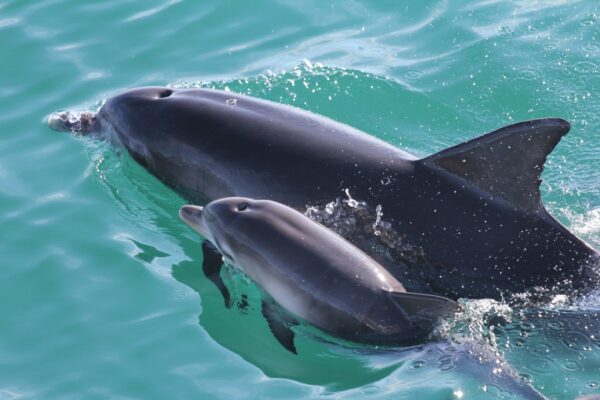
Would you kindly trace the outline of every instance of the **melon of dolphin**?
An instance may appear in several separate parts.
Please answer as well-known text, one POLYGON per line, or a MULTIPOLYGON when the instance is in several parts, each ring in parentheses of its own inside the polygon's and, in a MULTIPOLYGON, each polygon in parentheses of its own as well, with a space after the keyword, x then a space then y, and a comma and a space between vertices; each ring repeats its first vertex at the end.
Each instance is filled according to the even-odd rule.
MULTIPOLYGON (((106 101, 97 116, 86 118, 84 131, 111 127, 134 159, 189 201, 202 204, 222 197, 237 196, 274 200, 303 211, 307 204, 325 204, 340 196, 344 189, 371 207, 381 205, 387 226, 397 235, 384 254, 374 253, 375 235, 351 234, 346 238, 368 254, 375 257, 411 291, 434 293, 454 298, 500 297, 503 293, 524 291, 537 286, 549 288, 566 285, 575 289, 588 287, 595 282, 594 267, 599 257, 598 253, 554 219, 543 206, 539 189, 541 173, 547 156, 571 127, 563 119, 541 119, 514 124, 421 159, 361 131, 319 115, 289 106, 220 90, 151 87, 130 90, 106 101)), ((50 124, 59 129, 73 129, 67 119, 56 119, 50 124)))

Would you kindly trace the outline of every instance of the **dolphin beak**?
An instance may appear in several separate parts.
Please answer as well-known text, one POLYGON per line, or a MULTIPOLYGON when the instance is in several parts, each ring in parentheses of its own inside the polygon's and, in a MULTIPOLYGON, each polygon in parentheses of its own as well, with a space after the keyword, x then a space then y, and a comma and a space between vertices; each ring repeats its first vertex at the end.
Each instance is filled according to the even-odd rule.
POLYGON ((195 231, 205 238, 210 238, 209 233, 204 222, 203 215, 204 207, 195 205, 185 205, 180 208, 179 213, 180 218, 195 231))

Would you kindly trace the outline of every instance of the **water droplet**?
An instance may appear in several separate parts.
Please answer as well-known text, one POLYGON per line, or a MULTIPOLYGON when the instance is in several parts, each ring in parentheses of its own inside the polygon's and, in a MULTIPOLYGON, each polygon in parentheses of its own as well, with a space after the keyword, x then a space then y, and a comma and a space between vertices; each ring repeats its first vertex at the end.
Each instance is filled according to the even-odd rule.
POLYGON ((502 26, 498 28, 499 35, 502 37, 506 37, 511 36, 513 32, 511 28, 507 26, 502 26))
POLYGON ((326 203, 325 210, 327 214, 332 215, 334 211, 334 204, 335 203, 331 202, 327 204, 326 203))
POLYGON ((357 201, 351 197, 349 190, 350 189, 345 189, 344 191, 347 197, 347 200, 344 201, 352 208, 357 208, 358 204, 359 205, 358 201, 357 201))
POLYGON ((377 236, 378 236, 382 233, 377 229, 381 221, 381 218, 383 215, 381 203, 376 206, 376 219, 373 225, 374 234, 377 236))

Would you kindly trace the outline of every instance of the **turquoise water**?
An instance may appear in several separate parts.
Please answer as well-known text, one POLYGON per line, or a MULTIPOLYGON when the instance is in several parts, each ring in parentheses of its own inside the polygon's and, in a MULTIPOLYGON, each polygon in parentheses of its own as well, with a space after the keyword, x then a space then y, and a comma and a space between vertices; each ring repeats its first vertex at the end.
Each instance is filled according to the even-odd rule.
POLYGON ((184 201, 118 150, 102 143, 49 131, 44 120, 57 109, 94 109, 107 97, 126 88, 151 84, 220 87, 302 107, 355 126, 418 155, 426 155, 511 122, 538 117, 556 116, 568 119, 574 127, 549 158, 542 186, 544 202, 553 215, 594 246, 600 249, 600 95, 600 11, 596 1, 357 1, 327 4, 316 1, 121 1, 87 2, 56 0, 0 1, 0 242, 0 399, 27 398, 37 399, 294 398, 444 399, 519 398, 491 367, 510 370, 500 359, 550 399, 572 399, 581 394, 600 394, 600 295, 578 300, 558 296, 554 305, 536 309, 486 301, 464 301, 467 310, 449 330, 447 341, 424 347, 386 351, 349 348, 328 343, 308 329, 299 333, 297 357, 285 352, 272 337, 260 313, 256 287, 231 271, 228 280, 236 299, 247 293, 250 306, 225 310, 218 292, 200 273, 201 254, 198 237, 179 221, 176 210, 184 201), (512 323, 491 330, 484 322, 494 317, 512 318, 512 323), (477 343, 482 353, 464 344, 477 343), (472 361, 483 354, 488 362, 472 361))

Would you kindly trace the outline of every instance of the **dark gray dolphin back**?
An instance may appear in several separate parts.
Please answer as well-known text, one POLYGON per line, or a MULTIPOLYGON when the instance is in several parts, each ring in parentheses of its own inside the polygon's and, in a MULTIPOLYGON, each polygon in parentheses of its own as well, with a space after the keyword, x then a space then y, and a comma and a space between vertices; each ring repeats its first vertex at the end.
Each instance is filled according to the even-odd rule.
POLYGON ((130 91, 108 100, 100 111, 101 116, 114 127, 132 156, 168 184, 194 202, 206 202, 228 196, 241 196, 270 199, 302 209, 308 202, 330 201, 341 195, 344 188, 367 193, 367 187, 379 188, 381 180, 393 170, 413 168, 410 163, 415 157, 367 134, 327 118, 300 109, 234 93, 209 89, 191 90, 156 88, 144 88, 130 91))

